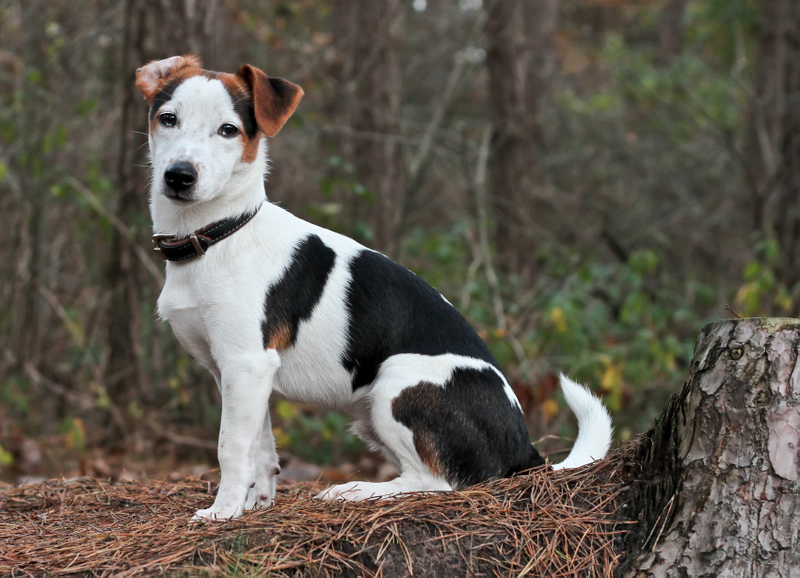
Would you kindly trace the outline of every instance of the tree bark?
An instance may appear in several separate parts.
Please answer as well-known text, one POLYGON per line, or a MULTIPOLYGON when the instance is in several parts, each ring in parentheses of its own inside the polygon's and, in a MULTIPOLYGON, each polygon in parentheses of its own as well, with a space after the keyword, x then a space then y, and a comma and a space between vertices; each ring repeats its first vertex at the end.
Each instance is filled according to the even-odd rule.
MULTIPOLYGON (((141 316, 137 301, 141 278, 138 272, 137 262, 121 231, 113 230, 107 268, 107 283, 111 293, 108 334, 109 358, 105 379, 107 387, 114 400, 124 405, 137 395, 142 394, 147 382, 142 361, 139 333, 141 325, 141 316)), ((145 20, 147 8, 145 0, 127 0, 122 60, 123 80, 121 106, 120 140, 117 161, 117 185, 119 192, 116 214, 123 223, 131 223, 136 215, 146 211, 146 201, 139 192, 143 183, 133 178, 133 166, 139 160, 134 142, 134 131, 144 131, 143 121, 137 122, 141 117, 141 99, 134 94, 134 70, 143 63, 143 44, 145 20)))
POLYGON ((687 0, 664 0, 662 11, 659 24, 659 43, 657 57, 661 64, 667 64, 676 56, 680 53, 683 44, 684 30, 683 17, 687 0))
POLYGON ((750 196, 753 230, 762 230, 766 224, 765 217, 767 200, 773 188, 782 136, 781 117, 784 106, 784 98, 786 59, 786 44, 785 39, 789 0, 766 0, 761 4, 760 27, 753 85, 753 97, 751 105, 747 139, 745 145, 745 174, 750 196))
POLYGON ((536 197, 535 189, 541 178, 538 168, 546 146, 541 114, 549 92, 556 66, 559 0, 495 0, 488 4, 484 31, 487 42, 488 95, 493 127, 489 164, 489 207, 494 228, 493 239, 499 267, 507 273, 528 276, 535 272, 535 263, 531 257, 537 249, 535 230, 555 218, 544 202, 536 197))
POLYGON ((629 489, 628 512, 640 522, 623 540, 631 553, 618 572, 625 576, 797 576, 800 565, 800 519, 796 514, 800 509, 800 319, 742 319, 716 322, 705 327, 699 338, 688 378, 681 393, 673 397, 631 463, 636 471, 629 489))
POLYGON ((550 95, 552 82, 557 68, 557 37, 559 17, 560 0, 538 0, 534 2, 524 2, 523 13, 530 50, 530 58, 526 83, 526 92, 527 116, 531 133, 535 147, 532 151, 537 162, 545 152, 545 140, 541 117, 543 106, 550 95))
POLYGON ((400 123, 402 96, 402 71, 400 49, 400 40, 406 5, 398 0, 375 2, 371 0, 359 0, 354 3, 351 16, 356 24, 348 37, 352 43, 352 76, 347 83, 349 116, 353 131, 352 148, 357 182, 369 191, 368 203, 357 203, 361 210, 356 213, 356 218, 369 226, 373 238, 362 239, 389 255, 396 254, 399 237, 399 224, 402 211, 404 184, 404 170, 401 151, 397 138, 400 132, 400 123))
POLYGON ((776 271, 789 288, 793 286, 800 280, 800 0, 789 0, 785 31, 785 69, 783 77, 784 88, 782 113, 780 120, 782 135, 776 179, 777 183, 775 221, 775 233, 783 252, 782 266, 776 271))
POLYGON ((523 263, 520 236, 522 228, 520 211, 532 197, 531 154, 534 148, 527 107, 526 77, 529 55, 524 36, 522 2, 518 0, 496 0, 489 5, 484 31, 487 39, 487 52, 486 63, 489 75, 488 94, 493 127, 489 164, 489 206, 494 227, 494 243, 500 267, 507 272, 519 271, 523 263))

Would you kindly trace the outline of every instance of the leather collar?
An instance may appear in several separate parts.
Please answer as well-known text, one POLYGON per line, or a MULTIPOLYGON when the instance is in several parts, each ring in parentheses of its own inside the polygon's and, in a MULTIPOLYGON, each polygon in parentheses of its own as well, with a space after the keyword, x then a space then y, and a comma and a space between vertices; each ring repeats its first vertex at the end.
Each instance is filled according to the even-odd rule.
POLYGON ((159 253, 162 259, 172 261, 181 261, 204 255, 209 247, 228 237, 240 229, 252 219, 259 211, 260 207, 252 211, 235 218, 220 220, 196 231, 185 237, 177 238, 173 235, 155 233, 152 239, 154 250, 159 253))

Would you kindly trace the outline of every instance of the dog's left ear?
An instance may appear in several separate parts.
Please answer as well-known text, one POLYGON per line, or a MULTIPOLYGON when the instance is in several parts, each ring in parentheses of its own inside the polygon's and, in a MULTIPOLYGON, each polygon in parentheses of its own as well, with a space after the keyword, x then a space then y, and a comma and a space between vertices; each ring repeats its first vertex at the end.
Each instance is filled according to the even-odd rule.
POLYGON ((274 137, 290 117, 299 103, 304 93, 299 86, 281 78, 271 78, 259 69, 250 65, 243 65, 236 74, 242 78, 250 90, 252 95, 256 120, 259 128, 267 137, 274 137))
POLYGON ((136 71, 136 85, 150 105, 154 98, 163 87, 171 76, 180 70, 187 68, 195 68, 200 69, 203 65, 197 56, 189 54, 182 56, 173 56, 162 60, 152 61, 136 71))

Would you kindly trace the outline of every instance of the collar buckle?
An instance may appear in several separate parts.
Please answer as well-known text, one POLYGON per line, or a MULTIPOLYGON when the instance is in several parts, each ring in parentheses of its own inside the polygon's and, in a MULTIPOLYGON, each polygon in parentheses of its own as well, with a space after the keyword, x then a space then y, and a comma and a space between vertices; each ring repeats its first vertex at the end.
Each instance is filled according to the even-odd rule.
POLYGON ((175 236, 171 234, 163 234, 157 233, 152 235, 153 250, 161 256, 162 260, 166 261, 167 257, 162 251, 160 245, 160 241, 165 240, 175 240, 175 236))
POLYGON ((197 235, 194 233, 189 236, 189 239, 198 256, 204 256, 206 252, 205 251, 199 241, 197 235))

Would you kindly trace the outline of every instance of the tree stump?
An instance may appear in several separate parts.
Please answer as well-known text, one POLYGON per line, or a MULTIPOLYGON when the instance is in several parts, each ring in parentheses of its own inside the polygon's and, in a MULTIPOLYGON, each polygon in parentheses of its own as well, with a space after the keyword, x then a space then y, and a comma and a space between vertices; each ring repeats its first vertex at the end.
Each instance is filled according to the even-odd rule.
POLYGON ((626 514, 640 521, 636 529, 625 536, 626 546, 631 553, 618 570, 619 575, 640 577, 649 576, 800 576, 800 359, 800 319, 753 318, 721 321, 705 326, 698 340, 689 376, 681 393, 673 397, 640 448, 631 468, 640 469, 629 487, 626 514))

